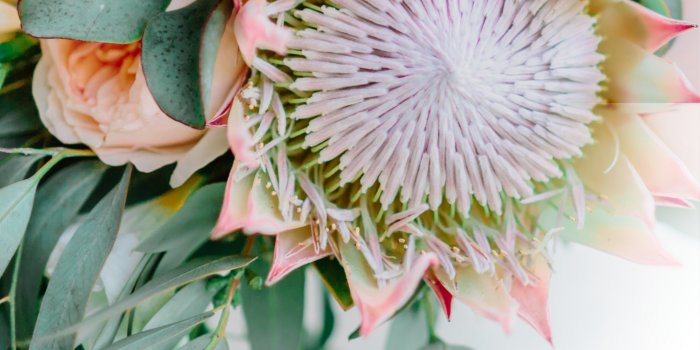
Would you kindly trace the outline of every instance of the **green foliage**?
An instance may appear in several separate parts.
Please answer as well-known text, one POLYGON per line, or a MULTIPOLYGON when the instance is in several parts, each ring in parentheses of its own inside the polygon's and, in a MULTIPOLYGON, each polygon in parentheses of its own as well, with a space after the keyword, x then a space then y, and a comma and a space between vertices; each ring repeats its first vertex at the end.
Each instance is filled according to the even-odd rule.
POLYGON ((30 218, 37 185, 36 179, 28 179, 0 189, 0 248, 0 275, 2 275, 10 262, 21 242, 30 218))
MULTIPOLYGON (((301 349, 301 336, 303 332, 303 321, 305 276, 303 269, 295 272, 273 286, 256 290, 245 284, 241 284, 241 293, 244 313, 248 331, 248 339, 253 350, 282 349, 301 349)), ((250 267, 258 274, 269 271, 269 265, 261 259, 250 267)))
POLYGON ((231 11, 229 5, 221 5, 223 0, 199 0, 189 6, 175 11, 163 13, 156 17, 148 24, 143 39, 143 66, 147 82, 155 99, 163 111, 177 121, 195 128, 204 129, 206 122, 206 106, 209 95, 209 88, 214 72, 214 65, 220 36, 223 31, 227 16, 231 11))
POLYGON ((77 215, 79 210, 97 185, 106 167, 102 163, 95 161, 78 162, 61 170, 40 186, 36 195, 32 217, 29 223, 24 241, 24 248, 20 264, 17 285, 17 331, 19 338, 25 338, 31 336, 36 318, 41 279, 50 255, 60 236, 77 215))
POLYGON ((93 41, 115 43, 127 43, 139 40, 149 19, 165 10, 170 0, 66 0, 22 0, 19 5, 20 14, 24 31, 32 36, 46 38, 64 38, 88 41, 93 41))
MULTIPOLYGON (((53 277, 50 281, 41 305, 33 338, 39 339, 80 321, 83 317, 90 293, 98 277, 100 271, 116 239, 125 203, 128 184, 131 174, 131 168, 127 167, 118 185, 92 209, 86 220, 78 229, 58 261, 53 277)), ((72 348, 75 344, 75 334, 51 339, 45 342, 36 341, 31 344, 30 350, 72 348)))
POLYGON ((418 350, 428 343, 429 339, 428 328, 428 322, 426 314, 418 302, 412 306, 399 313, 392 321, 386 345, 386 350, 418 350))
POLYGON ((153 349, 167 342, 180 337, 187 333, 193 327, 203 322, 214 314, 213 310, 173 323, 139 333, 117 342, 105 348, 104 350, 140 350, 153 349))
POLYGON ((340 264, 336 260, 329 258, 325 258, 313 263, 313 266, 316 268, 329 291, 340 305, 344 309, 348 309, 353 306, 353 302, 352 298, 346 277, 345 272, 340 264))

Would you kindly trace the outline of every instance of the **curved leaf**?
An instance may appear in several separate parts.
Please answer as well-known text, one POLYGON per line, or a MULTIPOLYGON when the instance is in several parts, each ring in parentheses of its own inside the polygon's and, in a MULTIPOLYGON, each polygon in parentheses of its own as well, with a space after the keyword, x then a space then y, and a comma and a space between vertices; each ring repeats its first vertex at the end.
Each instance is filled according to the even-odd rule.
POLYGON ((0 189, 0 276, 3 275, 10 261, 14 255, 21 242, 24 235, 30 218, 37 185, 37 181, 31 178, 0 189))
POLYGON ((36 197, 33 213, 28 226, 23 246, 23 257, 20 262, 17 285, 16 307, 17 311, 17 332, 20 339, 31 336, 34 323, 36 319, 40 285, 45 267, 50 255, 60 236, 75 217, 82 206, 97 185, 106 167, 98 161, 84 161, 61 170, 39 187, 36 197))
POLYGON ((164 11, 171 0, 27 0, 23 0, 18 5, 24 31, 32 36, 46 38, 65 38, 78 40, 117 43, 127 43, 134 42, 140 39, 147 21, 152 17, 164 11))
MULTIPOLYGON (((304 284, 305 279, 304 270, 298 270, 273 286, 256 290, 245 284, 241 284, 241 295, 243 302, 243 309, 248 331, 248 338, 253 350, 282 349, 299 349, 301 345, 301 336, 303 332, 304 284)), ((270 265, 260 259, 253 268, 259 275, 265 275, 270 265)))
POLYGON ((201 82, 209 81, 209 74, 213 74, 213 66, 217 51, 210 41, 216 42, 218 33, 226 22, 219 12, 215 12, 222 0, 199 0, 184 8, 160 14, 148 24, 143 39, 143 52, 142 57, 144 73, 150 90, 161 109, 172 118, 186 125, 203 130, 206 124, 205 107, 205 98, 208 93, 206 89, 202 89, 201 82))
POLYGON ((141 350, 152 349, 157 346, 182 336, 192 327, 203 322, 214 314, 212 310, 184 320, 170 324, 150 330, 145 331, 121 340, 103 349, 106 350, 141 350))
POLYGON ((48 334, 43 338, 38 340, 43 342, 58 337, 74 333, 79 330, 95 326, 101 322, 119 315, 123 312, 134 307, 144 300, 164 292, 169 291, 194 281, 198 281, 214 274, 226 272, 237 269, 244 268, 256 259, 233 256, 227 257, 208 257, 191 260, 175 269, 155 278, 142 286, 129 296, 118 301, 109 307, 99 311, 83 320, 56 330, 53 334, 48 334))
MULTIPOLYGON (((35 340, 77 322, 82 319, 92 289, 99 275, 101 269, 115 241, 124 207, 131 170, 130 165, 124 172, 121 180, 117 186, 94 207, 88 215, 85 222, 80 226, 66 247, 58 262, 43 299, 33 336, 35 340)), ((32 342, 29 350, 74 348, 75 335, 68 335, 45 342, 32 342)))

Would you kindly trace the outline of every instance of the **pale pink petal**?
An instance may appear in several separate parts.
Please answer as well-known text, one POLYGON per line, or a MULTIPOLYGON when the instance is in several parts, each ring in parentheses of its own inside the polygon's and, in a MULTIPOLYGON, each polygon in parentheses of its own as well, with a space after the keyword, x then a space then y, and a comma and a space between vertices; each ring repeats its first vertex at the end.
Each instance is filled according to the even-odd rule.
POLYGON ((175 188, 181 185, 197 171, 228 151, 228 145, 226 135, 226 130, 222 129, 211 129, 199 140, 200 141, 179 159, 171 177, 170 182, 171 187, 175 188))
POLYGON ((236 160, 250 169, 255 169, 259 167, 259 160, 254 149, 254 141, 253 136, 246 122, 244 107, 239 99, 235 99, 231 108, 228 120, 228 139, 230 147, 235 156, 236 160))
POLYGON ((700 96, 680 69, 673 63, 646 51, 640 47, 624 39, 614 38, 608 38, 601 44, 600 49, 607 57, 606 61, 602 64, 603 71, 608 77, 608 90, 604 95, 610 102, 619 103, 693 103, 700 102, 700 96))
POLYGON ((661 15, 639 4, 629 0, 609 0, 605 1, 595 1, 599 3, 605 2, 598 12, 598 32, 607 37, 624 38, 636 44, 650 52, 656 51, 677 35, 696 26, 689 23, 672 19, 661 15))
POLYGON ((676 207, 676 208, 691 209, 694 207, 693 204, 685 200, 677 198, 660 196, 654 196, 657 205, 661 206, 676 207))
POLYGON ((445 287, 432 270, 428 270, 425 275, 424 279, 433 292, 439 302, 448 321, 451 317, 452 306, 453 296, 451 292, 445 287))
POLYGON ((265 8, 267 4, 265 0, 250 0, 242 7, 237 16, 234 26, 235 33, 239 44, 240 50, 246 63, 251 66, 258 48, 275 51, 280 54, 285 54, 287 47, 287 43, 291 37, 291 33, 286 29, 276 25, 268 18, 265 8))
MULTIPOLYGON (((644 222, 637 218, 610 214, 604 208, 594 208, 587 216, 585 226, 582 230, 578 230, 575 224, 569 220, 562 220, 561 225, 564 229, 560 235, 564 239, 582 244, 631 261, 636 263, 652 265, 678 265, 677 261, 670 256, 663 248, 651 228, 644 222)), ((540 224, 549 225, 557 221, 557 211, 552 209, 544 212, 540 220, 540 224)))
POLYGON ((519 304, 518 315, 529 324, 543 337, 552 344, 552 335, 548 302, 549 296, 549 289, 551 274, 551 270, 546 259, 541 256, 532 256, 532 266, 528 266, 528 270, 533 275, 534 280, 531 284, 525 285, 518 279, 514 279, 511 289, 510 294, 519 304))
MULTIPOLYGON (((614 136, 613 131, 603 124, 595 126, 593 134, 597 142, 583 149, 583 157, 574 163, 574 167, 578 176, 587 189, 604 200, 606 208, 617 214, 637 217, 651 227, 655 224, 655 202, 653 197, 643 180, 634 168, 624 153, 621 153, 619 137, 614 136)), ((606 118, 615 111, 611 109, 607 109, 598 111, 606 118)))
MULTIPOLYGON (((619 136, 621 150, 630 161, 643 180, 646 185, 653 194, 657 196, 671 197, 685 199, 700 200, 700 185, 683 162, 647 125, 637 114, 621 111, 605 114, 605 121, 609 123, 619 136)), ((692 125, 680 125, 675 128, 686 128, 692 125)), ((674 136, 679 138, 685 136, 678 134, 674 136)), ((684 135, 694 138, 698 136, 684 135)))
POLYGON ((211 239, 218 239, 230 233, 241 229, 245 226, 248 216, 248 200, 255 177, 254 175, 249 175, 241 179, 236 179, 236 172, 240 165, 237 161, 235 161, 227 182, 222 208, 216 224, 211 234, 211 239))
POLYGON ((642 119, 651 130, 682 162, 688 169, 696 180, 700 180, 700 137, 698 137, 698 130, 700 130, 700 104, 676 104, 678 105, 667 106, 663 110, 642 115, 642 119))
POLYGON ((247 209, 248 215, 243 229, 246 234, 276 235, 280 233, 298 228, 307 226, 307 222, 297 221, 286 221, 280 212, 277 196, 272 188, 268 183, 267 178, 263 179, 262 170, 256 174, 256 179, 253 183, 247 203, 248 207, 247 209))
POLYGON ((437 257, 432 253, 421 254, 411 266, 410 271, 405 271, 402 276, 389 282, 380 289, 372 271, 361 254, 353 245, 341 243, 341 262, 345 270, 352 297, 362 316, 360 331, 360 336, 366 336, 379 325, 390 318, 410 300, 425 274, 431 266, 435 267, 438 263, 437 257))
POLYGON ((473 310, 487 318, 500 323, 506 333, 511 331, 512 323, 517 313, 518 307, 518 303, 509 293, 502 279, 496 274, 478 273, 468 266, 460 266, 456 268, 456 276, 453 283, 444 271, 438 270, 436 274, 438 278, 449 291, 460 301, 470 306, 473 310))
POLYGON ((266 283, 268 286, 276 283, 298 268, 333 254, 330 249, 322 250, 317 253, 313 246, 310 227, 306 226, 289 231, 281 233, 276 237, 272 265, 267 277, 266 283))

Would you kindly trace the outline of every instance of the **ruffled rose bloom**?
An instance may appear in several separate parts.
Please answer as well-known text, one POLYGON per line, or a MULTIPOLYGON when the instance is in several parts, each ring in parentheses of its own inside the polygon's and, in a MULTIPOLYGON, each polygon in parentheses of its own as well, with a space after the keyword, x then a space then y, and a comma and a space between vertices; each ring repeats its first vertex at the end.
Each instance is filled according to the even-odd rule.
MULTIPOLYGON (((53 135, 66 144, 85 144, 94 150, 101 160, 110 165, 120 165, 131 163, 142 172, 150 172, 172 163, 178 163, 171 179, 171 185, 178 186, 196 171, 227 151, 226 134, 224 129, 197 130, 176 122, 162 112, 149 91, 141 66, 140 43, 121 45, 58 39, 41 40, 43 56, 35 70, 33 90, 42 121, 53 135)), ((227 26, 218 55, 208 110, 216 114, 208 117, 210 121, 225 112, 247 69, 237 49, 231 21, 227 26)), ((185 6, 187 1, 174 1, 170 10, 185 6)))

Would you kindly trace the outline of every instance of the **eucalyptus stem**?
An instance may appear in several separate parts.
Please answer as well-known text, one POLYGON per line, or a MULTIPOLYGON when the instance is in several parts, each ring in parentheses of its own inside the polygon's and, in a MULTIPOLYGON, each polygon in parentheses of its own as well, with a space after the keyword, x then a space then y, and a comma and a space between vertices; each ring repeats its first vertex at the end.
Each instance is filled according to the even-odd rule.
POLYGON ((17 350, 17 340, 16 309, 16 294, 17 284, 19 273, 20 262, 23 245, 21 242, 16 252, 12 275, 10 293, 8 297, 9 301, 10 311, 9 319, 10 325, 10 331, 11 343, 10 350, 17 350))
POLYGON ((89 157, 96 156, 94 152, 90 150, 82 150, 62 148, 49 148, 45 149, 25 148, 0 148, 0 153, 14 154, 33 155, 56 156, 63 153, 63 158, 80 157, 89 157))
MULTIPOLYGON (((213 350, 221 340, 225 338, 225 334, 228 323, 231 308, 230 305, 243 277, 245 269, 242 269, 238 271, 229 284, 226 302, 223 306, 222 313, 212 338, 204 350, 213 350)), ((247 239, 241 255, 248 256, 251 254, 255 241, 255 236, 249 236, 247 239)))

